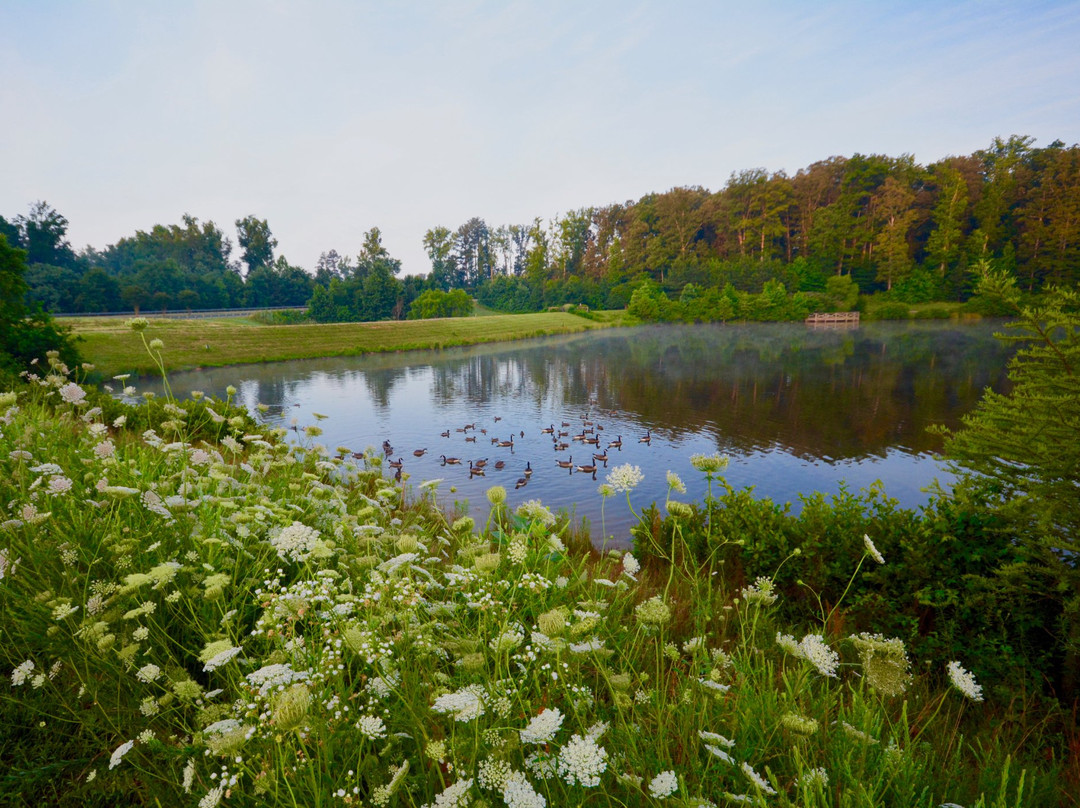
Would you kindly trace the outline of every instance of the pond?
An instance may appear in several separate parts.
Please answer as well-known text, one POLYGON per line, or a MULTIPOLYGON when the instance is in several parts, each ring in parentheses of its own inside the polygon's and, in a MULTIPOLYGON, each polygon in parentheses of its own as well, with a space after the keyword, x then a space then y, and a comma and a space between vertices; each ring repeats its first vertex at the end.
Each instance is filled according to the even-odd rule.
POLYGON ((582 334, 456 349, 249 365, 175 373, 169 378, 174 392, 197 390, 224 398, 227 385, 236 386, 238 402, 255 412, 257 403, 270 408, 258 418, 269 425, 299 428, 317 424, 324 432, 316 440, 332 453, 340 446, 356 451, 389 443, 413 493, 421 481, 440 478, 439 500, 448 507, 459 501, 482 523, 488 512, 485 492, 491 485, 505 486, 512 507, 532 498, 588 521, 594 544, 627 547, 635 510, 668 497, 667 471, 676 472, 688 489, 674 499, 701 500, 706 481, 689 463, 693 453, 730 455, 726 478, 736 487, 753 486, 756 495, 797 505, 800 493, 858 490, 880 480, 886 494, 913 508, 929 500, 925 488, 936 478, 947 485, 951 478, 933 453, 941 444, 926 428, 937 423, 953 427, 977 404, 985 388, 1004 389, 1011 348, 992 337, 1000 322, 885 322, 843 329, 815 329, 802 324, 691 325, 599 330, 582 334), (630 495, 603 500, 597 490, 612 467, 628 463, 641 467, 645 479, 630 495), (484 476, 470 476, 469 462, 487 459, 484 476), (595 474, 576 470, 578 466, 599 466, 595 474), (460 465, 442 464, 442 457, 461 459, 460 465), (592 454, 607 454, 607 467, 592 454))

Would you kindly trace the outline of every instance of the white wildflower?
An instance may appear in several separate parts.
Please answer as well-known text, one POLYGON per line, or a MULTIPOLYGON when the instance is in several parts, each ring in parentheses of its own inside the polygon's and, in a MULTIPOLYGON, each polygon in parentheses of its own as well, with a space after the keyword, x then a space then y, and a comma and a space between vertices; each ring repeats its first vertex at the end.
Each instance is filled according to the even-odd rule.
POLYGON ((433 803, 425 804, 422 808, 465 808, 468 804, 467 795, 473 784, 473 778, 459 780, 448 787, 436 797, 433 803))
POLYGON ((109 769, 111 770, 115 768, 119 765, 123 758, 131 749, 135 745, 135 740, 129 740, 122 744, 115 750, 113 752, 110 758, 109 769))
POLYGON ((382 718, 378 716, 362 715, 357 722, 356 727, 362 735, 371 740, 377 740, 386 737, 386 727, 382 718))
POLYGON ((729 457, 718 454, 709 455, 699 454, 693 454, 690 459, 691 464, 699 471, 707 473, 715 473, 726 469, 729 463, 729 457))
POLYGON ((608 753, 591 738, 584 738, 575 734, 560 752, 558 759, 558 773, 568 785, 580 784, 584 787, 593 787, 599 785, 601 774, 606 770, 608 753))
POLYGON ((538 500, 534 499, 525 502, 518 506, 516 510, 516 514, 521 517, 533 521, 537 521, 546 526, 553 526, 556 522, 556 516, 538 500))
POLYGON ((640 564, 633 554, 628 552, 623 555, 622 560, 623 572, 632 577, 636 575, 640 570, 640 564))
POLYGON ((879 564, 883 565, 885 563, 885 559, 867 534, 864 534, 863 540, 866 552, 879 564))
POLYGON ((821 675, 829 677, 837 677, 837 670, 840 660, 839 654, 828 646, 821 635, 813 634, 807 634, 799 644, 802 657, 811 663, 821 675))
POLYGON ((161 669, 156 665, 152 663, 148 663, 141 668, 136 673, 136 677, 141 681, 145 683, 152 683, 158 679, 162 673, 161 669))
POLYGON ((606 479, 607 484, 610 485, 615 492, 630 492, 645 478, 639 466, 624 464, 612 468, 608 473, 606 479))
POLYGON ((546 799, 534 790, 522 772, 512 772, 506 780, 502 792, 504 801, 509 808, 546 808, 546 799))
POLYGON ((211 789, 199 802, 198 808, 215 808, 220 802, 225 790, 224 785, 218 785, 211 789))
POLYGON ((657 799, 663 799, 677 792, 679 787, 678 779, 674 771, 668 770, 655 776, 650 782, 648 788, 651 795, 657 799))
POLYGON ((35 663, 31 660, 26 660, 15 668, 12 672, 11 679, 13 686, 19 686, 25 683, 35 668, 35 663))
POLYGON ((485 711, 483 700, 484 690, 478 685, 470 685, 455 692, 443 695, 437 698, 432 706, 432 710, 438 713, 451 714, 455 721, 466 722, 483 715, 485 711))
POLYGON ((525 729, 521 730, 519 734, 522 743, 544 744, 550 742, 561 727, 564 719, 563 715, 557 707, 544 710, 532 719, 525 729))
POLYGON ((743 762, 740 767, 743 772, 750 781, 762 792, 768 795, 774 795, 777 793, 774 788, 751 767, 749 763, 743 762))
POLYGON ((80 404, 84 402, 87 393, 77 384, 73 382, 70 382, 59 389, 60 396, 66 402, 72 404, 80 404))
POLYGON ((810 789, 819 786, 823 788, 827 787, 829 783, 829 779, 827 771, 822 767, 817 767, 804 772, 798 780, 797 784, 801 787, 810 789))
POLYGON ((300 522, 294 522, 289 526, 284 528, 278 533, 270 538, 270 542, 281 558, 300 562, 305 561, 316 548, 320 540, 320 535, 319 531, 300 522))
POLYGON ((948 676, 953 686, 957 688, 964 696, 976 702, 983 702, 982 687, 975 680, 973 675, 964 669, 961 665, 959 661, 950 661, 947 666, 947 670, 948 676))

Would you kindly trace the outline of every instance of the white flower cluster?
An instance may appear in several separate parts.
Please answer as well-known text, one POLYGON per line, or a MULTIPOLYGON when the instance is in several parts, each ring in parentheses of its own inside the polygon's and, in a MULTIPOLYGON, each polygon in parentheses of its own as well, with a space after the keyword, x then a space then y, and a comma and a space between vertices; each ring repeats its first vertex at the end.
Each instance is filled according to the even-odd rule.
POLYGON ((119 765, 123 758, 131 749, 134 746, 135 740, 129 740, 119 746, 112 754, 110 758, 109 769, 111 770, 115 768, 119 765))
POLYGON ((821 635, 813 634, 807 634, 799 644, 801 656, 813 665, 821 675, 829 677, 836 677, 840 659, 839 654, 828 646, 821 635))
POLYGON ((546 799, 536 792, 523 773, 519 772, 513 772, 508 776, 502 791, 504 801, 509 808, 546 808, 546 799))
POLYGON ((59 394, 64 401, 71 404, 80 404, 84 402, 87 393, 77 384, 73 382, 69 382, 59 389, 59 394))
POLYGON ((594 787, 600 784, 600 775, 606 770, 608 753, 591 738, 575 734, 560 752, 558 759, 558 773, 568 785, 580 784, 584 787, 594 787))
POLYGON ((362 735, 371 740, 377 740, 386 737, 386 727, 382 718, 378 716, 366 715, 362 715, 357 722, 356 727, 362 735))
POLYGON ((521 517, 529 520, 538 522, 548 527, 554 526, 556 522, 556 518, 554 514, 538 500, 534 499, 525 502, 518 506, 516 514, 521 517))
POLYGON ((633 578, 640 570, 640 564, 636 558, 630 552, 626 552, 622 558, 623 572, 633 578))
POLYGON ((624 464, 612 468, 608 473, 606 479, 607 484, 616 492, 630 492, 645 478, 639 466, 628 464, 624 464))
POLYGON ((290 526, 284 527, 276 536, 271 536, 270 541, 272 545, 282 559, 289 559, 299 562, 305 561, 317 546, 320 538, 319 531, 300 522, 293 522, 290 526))
POLYGON ((532 718, 527 727, 519 732, 521 743, 543 744, 550 742, 561 727, 564 719, 563 713, 557 708, 550 708, 544 710, 536 716, 532 718))
POLYGON ((952 685, 968 698, 974 701, 979 702, 983 701, 982 688, 975 680, 973 675, 964 669, 958 661, 950 661, 947 666, 947 672, 952 685))
POLYGON ((879 565, 883 565, 885 561, 884 557, 876 547, 874 543, 867 534, 864 534, 863 540, 866 553, 870 555, 879 565))
POLYGON ((463 779, 452 784, 437 796, 433 803, 425 804, 422 808, 463 808, 469 803, 467 795, 473 784, 473 778, 463 779))
POLYGON ((648 788, 651 795, 657 799, 663 799, 677 792, 679 787, 678 779, 674 771, 670 770, 659 773, 650 782, 648 788))
POLYGON ((452 715, 455 721, 466 722, 484 715, 485 711, 483 699, 485 694, 483 688, 478 685, 470 685, 457 691, 439 696, 431 707, 434 712, 452 715))
POLYGON ((774 795, 777 793, 773 787, 753 769, 749 763, 743 762, 740 767, 743 772, 750 781, 763 793, 769 795, 774 795))
POLYGON ((758 577, 753 585, 743 588, 740 592, 740 597, 748 603, 764 606, 768 606, 772 605, 777 601, 778 597, 775 592, 773 580, 764 576, 758 577))
POLYGON ((306 671, 295 671, 288 664, 274 663, 263 667, 247 675, 246 679, 249 685, 257 690, 260 696, 264 697, 275 689, 282 690, 287 686, 297 682, 307 681, 311 675, 306 671))

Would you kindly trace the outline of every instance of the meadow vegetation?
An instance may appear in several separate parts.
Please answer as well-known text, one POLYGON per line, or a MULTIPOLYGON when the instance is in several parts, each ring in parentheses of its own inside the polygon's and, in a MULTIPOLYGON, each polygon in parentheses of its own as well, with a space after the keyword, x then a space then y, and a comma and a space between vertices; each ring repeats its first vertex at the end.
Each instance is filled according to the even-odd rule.
MULTIPOLYGON (((164 359, 168 370, 318 357, 359 355, 364 353, 443 348, 570 333, 626 322, 624 312, 608 312, 590 319, 559 311, 534 314, 357 323, 312 324, 264 324, 249 318, 191 320, 158 318, 150 319, 147 334, 169 344, 164 359)), ((94 363, 99 373, 108 376, 126 373, 154 373, 158 369, 138 341, 134 342, 123 318, 81 318, 62 321, 80 338, 80 351, 94 363)))
MULTIPOLYGON (((1058 713, 1031 695, 978 678, 979 649, 914 649, 874 624, 848 625, 849 594, 868 576, 885 574, 904 554, 890 536, 838 520, 825 532, 844 552, 829 561, 848 587, 807 614, 787 608, 808 595, 791 591, 783 574, 810 575, 820 546, 786 549, 772 568, 751 578, 733 567, 752 542, 707 528, 704 556, 690 540, 697 510, 675 499, 684 483, 669 473, 666 533, 642 513, 638 553, 604 552, 575 537, 570 524, 534 500, 511 511, 499 486, 488 489, 489 515, 484 523, 436 507, 438 481, 388 480, 375 449, 321 446, 318 416, 295 445, 221 401, 148 397, 135 408, 90 387, 54 356, 50 365, 0 396, 0 671, 0 804, 254 806, 558 806, 571 805, 1026 806, 1067 804, 1076 783, 1058 713)), ((600 489, 613 507, 643 479, 641 469, 626 465, 610 469, 600 489)), ((723 489, 724 457, 693 457, 694 467, 723 489)), ((170 364, 143 321, 141 347, 155 368, 170 364)))

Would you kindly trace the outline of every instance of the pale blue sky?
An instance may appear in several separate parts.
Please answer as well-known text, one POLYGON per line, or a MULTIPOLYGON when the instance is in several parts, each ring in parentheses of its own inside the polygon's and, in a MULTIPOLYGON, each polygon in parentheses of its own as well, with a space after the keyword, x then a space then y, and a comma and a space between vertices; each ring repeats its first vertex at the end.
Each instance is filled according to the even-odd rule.
POLYGON ((158 223, 178 223, 185 212, 216 223, 235 240, 234 220, 250 213, 267 220, 288 260, 311 269, 322 250, 356 254, 367 228, 379 226, 388 249, 413 273, 429 271, 420 240, 428 228, 482 217, 492 226, 552 217, 568 209, 624 201, 685 184, 721 189, 733 171, 757 167, 793 173, 815 161, 851 153, 913 154, 920 164, 986 147, 995 135, 1031 134, 1039 145, 1080 139, 1080 2, 878 2, 847 0, 747 2, 494 2, 455 0, 410 3, 334 2, 65 2, 5 0, 0 4, 0 212, 11 218, 43 198, 69 218, 72 245, 101 247, 158 223))

